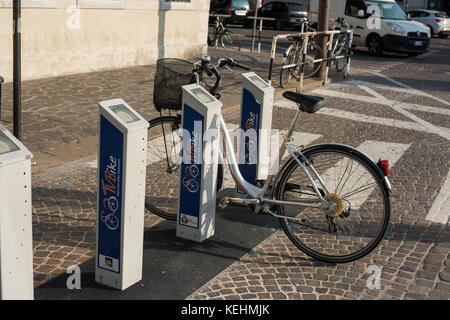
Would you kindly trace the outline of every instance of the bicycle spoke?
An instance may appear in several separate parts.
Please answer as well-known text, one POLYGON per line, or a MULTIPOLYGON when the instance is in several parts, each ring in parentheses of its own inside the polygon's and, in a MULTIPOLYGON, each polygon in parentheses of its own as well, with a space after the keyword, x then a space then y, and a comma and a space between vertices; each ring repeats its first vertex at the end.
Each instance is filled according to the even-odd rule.
MULTIPOLYGON (((354 157, 352 150, 341 147, 322 147, 324 151, 320 148, 305 151, 304 155, 313 163, 314 167, 326 186, 333 187, 336 194, 327 198, 331 205, 341 205, 344 211, 328 211, 324 209, 304 206, 301 210, 288 205, 281 205, 277 207, 277 214, 291 218, 280 219, 283 229, 289 235, 289 239, 299 248, 308 254, 320 260, 345 262, 354 260, 370 252, 381 239, 380 234, 386 230, 389 213, 389 204, 388 199, 377 174, 370 167, 374 165, 370 159, 364 162, 354 157), (343 152, 341 148, 348 151, 343 152)), ((294 189, 293 187, 306 185, 309 181, 298 164, 293 161, 291 166, 286 167, 280 179, 281 185, 276 192, 280 199, 297 196, 297 199, 311 199, 314 194, 310 191, 301 192, 301 188, 294 189), (295 194, 294 190, 299 192, 295 194)))

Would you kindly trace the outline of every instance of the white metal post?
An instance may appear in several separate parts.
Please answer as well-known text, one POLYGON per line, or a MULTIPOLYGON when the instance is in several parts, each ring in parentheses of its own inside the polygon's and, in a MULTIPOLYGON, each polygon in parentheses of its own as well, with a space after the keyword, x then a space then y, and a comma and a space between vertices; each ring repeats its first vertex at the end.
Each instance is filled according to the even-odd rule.
POLYGON ((34 297, 33 272, 32 215, 31 200, 31 161, 32 155, 25 146, 0 124, 0 300, 32 300, 34 297))
POLYGON ((349 45, 348 51, 347 62, 344 75, 344 78, 347 78, 349 73, 350 67, 351 58, 350 54, 352 49, 353 31, 349 30, 351 31, 347 31, 350 33, 349 42, 348 47, 349 45))

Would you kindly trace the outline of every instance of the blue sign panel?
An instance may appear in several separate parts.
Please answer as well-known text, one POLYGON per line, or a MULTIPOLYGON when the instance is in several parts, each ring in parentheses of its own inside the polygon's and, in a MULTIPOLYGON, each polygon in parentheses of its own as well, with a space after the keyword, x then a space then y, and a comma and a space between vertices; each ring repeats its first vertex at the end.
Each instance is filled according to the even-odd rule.
POLYGON ((242 137, 239 143, 243 143, 244 148, 240 148, 239 161, 239 169, 244 179, 252 184, 256 183, 257 174, 258 152, 259 133, 261 112, 261 107, 251 92, 244 88, 243 91, 243 96, 241 122, 241 128, 244 134, 244 141, 242 142, 242 137), (244 163, 241 163, 243 159, 244 163))
POLYGON ((203 135, 204 117, 185 103, 183 111, 183 127, 185 134, 189 133, 188 137, 183 136, 183 154, 181 166, 180 193, 179 218, 179 224, 185 226, 199 229, 199 217, 201 202, 201 191, 203 154, 202 150, 203 142, 203 135))
POLYGON ((98 214, 98 267, 113 272, 120 273, 121 237, 121 231, 122 223, 121 219, 122 203, 122 184, 123 144, 123 134, 102 115, 100 116, 100 146, 99 159, 98 214))

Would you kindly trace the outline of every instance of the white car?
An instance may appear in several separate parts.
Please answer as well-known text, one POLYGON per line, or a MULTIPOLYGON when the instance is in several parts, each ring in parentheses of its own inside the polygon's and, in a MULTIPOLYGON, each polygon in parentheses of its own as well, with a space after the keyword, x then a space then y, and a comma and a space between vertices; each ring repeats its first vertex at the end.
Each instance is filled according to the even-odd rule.
MULTIPOLYGON (((367 47, 371 55, 380 55, 384 52, 402 53, 411 56, 416 56, 426 52, 428 48, 431 34, 427 27, 423 24, 419 22, 410 20, 405 13, 394 0, 332 0, 330 3, 329 18, 330 18, 329 24, 332 25, 337 18, 343 18, 349 24, 361 27, 354 30, 353 44, 357 46, 367 47)), ((317 23, 318 18, 317 16, 319 0, 310 0, 310 22, 317 23)))
POLYGON ((430 10, 413 10, 408 12, 411 19, 422 23, 426 25, 430 28, 432 35, 437 35, 442 38, 447 38, 450 33, 450 19, 445 12, 436 11, 430 10))

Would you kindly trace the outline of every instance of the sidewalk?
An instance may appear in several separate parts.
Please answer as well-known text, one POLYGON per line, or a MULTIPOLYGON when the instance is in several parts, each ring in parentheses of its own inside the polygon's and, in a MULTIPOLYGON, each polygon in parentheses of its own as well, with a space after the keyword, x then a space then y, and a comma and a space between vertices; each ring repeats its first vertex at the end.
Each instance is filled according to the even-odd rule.
MULTIPOLYGON (((174 224, 147 213, 145 217, 144 274, 142 281, 123 293, 97 285, 93 280, 95 247, 97 150, 98 101, 121 97, 146 118, 150 119, 158 115, 152 104, 153 81, 155 65, 29 81, 23 83, 23 141, 34 153, 37 164, 33 169, 33 229, 36 299, 320 299, 450 299, 449 255, 450 230, 423 220, 414 228, 403 223, 400 216, 392 216, 392 228, 383 243, 371 255, 352 263, 341 265, 331 265, 314 261, 295 248, 278 228, 278 222, 270 217, 254 218, 246 208, 229 208, 217 211, 216 236, 201 244, 175 238, 174 224), (80 264, 82 272, 82 291, 69 291, 66 287, 66 267, 80 264), (381 290, 368 290, 366 284, 369 274, 365 271, 370 264, 382 265, 381 290)), ((227 121, 238 120, 240 97, 240 69, 233 72, 223 70, 222 96, 223 112, 227 121)), ((268 54, 253 55, 245 52, 232 56, 263 77, 268 78, 268 54)), ((4 92, 2 119, 11 130, 12 117, 11 84, 6 84, 4 92)), ((219 49, 209 51, 214 60, 230 55, 219 49)), ((285 89, 278 88, 277 71, 273 73, 277 99, 285 89)), ((316 80, 305 80, 305 90, 321 85, 316 80)))

